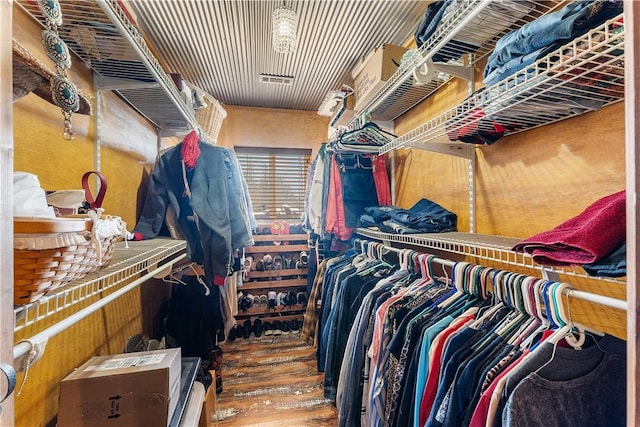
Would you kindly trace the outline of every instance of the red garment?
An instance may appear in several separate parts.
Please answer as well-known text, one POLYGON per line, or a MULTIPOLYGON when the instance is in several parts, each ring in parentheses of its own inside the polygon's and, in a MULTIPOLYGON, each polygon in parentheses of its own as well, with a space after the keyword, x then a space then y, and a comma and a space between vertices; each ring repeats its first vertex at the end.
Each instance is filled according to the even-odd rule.
POLYGON ((539 233, 523 240, 514 246, 513 251, 530 253, 534 261, 543 265, 577 265, 593 263, 597 261, 614 251, 626 239, 626 191, 624 190, 599 199, 589 206, 579 214, 550 230, 539 233))
POLYGON ((492 395, 500 379, 506 375, 519 364, 529 351, 530 350, 524 350, 526 351, 502 371, 500 374, 495 377, 487 389, 482 393, 471 418, 469 427, 484 427, 486 423, 489 408, 492 395))
POLYGON ((392 196, 391 196, 389 179, 387 171, 385 157, 383 156, 372 156, 373 177, 377 195, 379 206, 392 206, 392 196))
POLYGON ((336 158, 332 158, 331 170, 328 197, 326 213, 326 232, 334 234, 339 240, 349 240, 354 230, 346 226, 346 221, 345 216, 341 181, 339 167, 335 159, 336 158))
POLYGON ((470 315, 443 331, 438 335, 439 339, 433 351, 432 359, 430 360, 429 373, 422 397, 420 408, 420 416, 419 418, 421 426, 425 424, 428 418, 436 396, 439 380, 442 361, 442 357, 448 337, 459 330, 475 318, 475 315, 470 315))
POLYGON ((186 135, 181 144, 181 158, 187 167, 194 168, 200 155, 199 141, 200 139, 198 133, 194 130, 186 135))

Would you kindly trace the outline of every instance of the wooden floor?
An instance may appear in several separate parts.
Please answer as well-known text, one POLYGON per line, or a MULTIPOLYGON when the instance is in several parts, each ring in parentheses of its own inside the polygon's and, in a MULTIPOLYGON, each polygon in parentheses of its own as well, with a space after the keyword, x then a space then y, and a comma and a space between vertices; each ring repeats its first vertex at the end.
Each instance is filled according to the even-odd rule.
POLYGON ((300 339, 300 333, 284 335, 244 339, 241 338, 223 345, 223 391, 217 398, 217 408, 211 425, 220 427, 231 426, 254 427, 283 426, 300 427, 337 426, 337 411, 331 401, 323 398, 322 375, 318 373, 313 347, 300 339))

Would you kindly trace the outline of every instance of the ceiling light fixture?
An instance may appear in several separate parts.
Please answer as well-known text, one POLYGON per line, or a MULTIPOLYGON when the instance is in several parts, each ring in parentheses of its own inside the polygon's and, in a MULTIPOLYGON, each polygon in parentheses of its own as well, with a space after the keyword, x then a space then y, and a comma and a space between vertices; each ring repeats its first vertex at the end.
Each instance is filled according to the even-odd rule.
POLYGON ((296 13, 291 7, 285 6, 275 8, 272 14, 272 46, 275 51, 281 53, 290 53, 295 52, 297 45, 297 18, 296 13))

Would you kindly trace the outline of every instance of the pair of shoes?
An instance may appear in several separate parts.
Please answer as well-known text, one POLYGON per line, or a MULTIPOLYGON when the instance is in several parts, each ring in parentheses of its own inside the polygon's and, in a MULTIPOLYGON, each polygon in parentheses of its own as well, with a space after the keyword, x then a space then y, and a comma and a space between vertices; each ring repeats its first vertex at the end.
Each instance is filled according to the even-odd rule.
POLYGON ((293 319, 291 322, 291 329, 292 333, 299 333, 301 328, 301 324, 297 319, 293 319))
POLYGON ((245 258, 244 259, 242 270, 242 282, 246 282, 250 280, 250 271, 251 271, 253 267, 253 256, 249 256, 245 258))
POLYGON ((273 325, 271 322, 267 321, 265 321, 262 326, 263 328, 264 334, 265 336, 269 336, 273 335, 273 325))
POLYGON ((284 307, 287 306, 287 297, 285 293, 283 292, 279 292, 277 295, 277 302, 278 306, 284 307))
POLYGON ((238 309, 242 311, 245 311, 252 307, 255 301, 255 297, 251 294, 246 294, 243 292, 241 292, 238 297, 238 309))
POLYGON ((253 326, 254 336, 256 337, 260 337, 263 333, 263 323, 261 319, 256 319, 255 321, 254 319, 253 326))
POLYGON ((308 303, 308 298, 306 292, 300 292, 296 294, 297 299, 297 303, 301 305, 306 305, 307 301, 308 303))
POLYGON ((278 305, 277 302, 277 295, 275 291, 269 291, 268 294, 268 300, 267 300, 269 309, 270 308, 274 308, 278 305))
POLYGON ((238 338, 240 333, 238 324, 235 324, 230 330, 227 338, 229 342, 233 342, 238 338))
POLYGON ((282 322, 282 334, 285 335, 289 334, 289 333, 291 330, 291 322, 287 320, 286 320, 282 322))
POLYGON ((248 339, 249 338, 251 333, 253 330, 251 323, 252 322, 248 319, 244 321, 242 328, 242 336, 244 339, 248 339))
POLYGON ((216 345, 211 351, 206 354, 206 357, 201 359, 201 363, 204 368, 208 370, 215 370, 216 394, 222 393, 223 389, 222 377, 221 372, 222 365, 223 351, 221 347, 216 345))
POLYGON ((256 271, 263 271, 265 270, 263 261, 262 260, 258 260, 256 263, 256 271))
POLYGON ((265 254, 267 255, 264 255, 262 260, 264 268, 264 270, 269 271, 267 270, 272 270, 274 269, 274 265, 273 258, 270 254, 265 254))
POLYGON ((283 269, 292 269, 294 266, 293 257, 290 255, 285 255, 283 258, 283 269))
POLYGON ((263 295, 265 294, 258 296, 258 305, 262 307, 263 305, 266 309, 269 305, 269 301, 267 295, 263 295))
POLYGON ((286 301, 289 306, 293 306, 297 304, 298 303, 297 299, 297 295, 295 291, 294 290, 290 290, 287 294, 287 301, 286 301))
POLYGON ((281 255, 279 254, 278 254, 273 257, 273 269, 276 270, 282 270, 283 266, 283 259, 281 255))
POLYGON ((282 335, 283 331, 282 330, 282 322, 278 320, 276 320, 273 324, 273 330, 272 335, 277 336, 282 335))
POLYGON ((308 264, 308 255, 306 251, 302 251, 299 256, 299 261, 302 265, 306 267, 308 264))
POLYGON ((295 290, 291 290, 287 293, 281 292, 277 294, 277 301, 279 306, 284 307, 289 307, 293 306, 297 304, 297 298, 295 290))

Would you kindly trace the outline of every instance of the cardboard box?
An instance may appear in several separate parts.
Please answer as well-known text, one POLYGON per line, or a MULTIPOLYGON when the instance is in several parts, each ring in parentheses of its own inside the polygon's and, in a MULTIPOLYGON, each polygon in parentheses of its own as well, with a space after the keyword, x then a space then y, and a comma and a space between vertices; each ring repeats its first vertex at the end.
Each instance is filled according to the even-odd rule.
POLYGON ((408 50, 404 47, 387 44, 384 44, 372 52, 354 68, 351 75, 354 80, 355 108, 355 112, 361 112, 365 105, 371 98, 396 71, 403 55, 408 50))
POLYGON ((181 350, 172 349, 94 357, 61 381, 58 418, 58 427, 73 426, 164 426, 168 425, 179 398, 181 374, 181 350))

